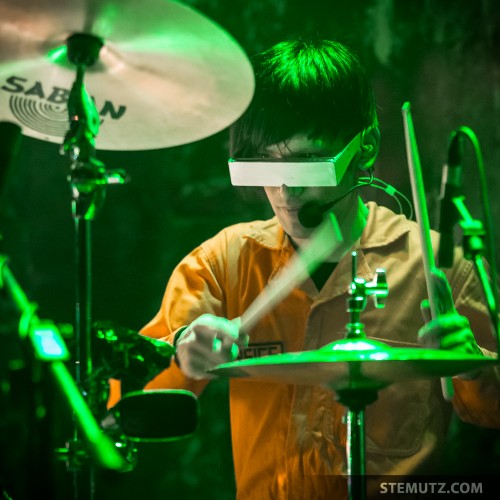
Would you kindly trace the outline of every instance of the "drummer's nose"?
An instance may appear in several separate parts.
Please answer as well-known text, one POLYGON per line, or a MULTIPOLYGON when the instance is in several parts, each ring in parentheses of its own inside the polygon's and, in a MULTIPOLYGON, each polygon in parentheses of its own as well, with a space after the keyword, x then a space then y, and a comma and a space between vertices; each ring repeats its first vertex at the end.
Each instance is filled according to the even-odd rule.
POLYGON ((288 186, 284 183, 279 189, 279 193, 281 197, 283 200, 287 200, 291 198, 300 196, 304 191, 304 187, 296 186, 288 186))

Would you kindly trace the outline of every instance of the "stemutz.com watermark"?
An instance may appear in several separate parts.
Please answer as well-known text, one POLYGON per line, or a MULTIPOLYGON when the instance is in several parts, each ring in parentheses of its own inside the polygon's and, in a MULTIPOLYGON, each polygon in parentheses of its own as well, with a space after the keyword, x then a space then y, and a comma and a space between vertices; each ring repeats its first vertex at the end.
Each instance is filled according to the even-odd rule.
POLYGON ((411 495, 432 496, 441 494, 448 495, 481 495, 484 493, 483 482, 469 481, 441 481, 437 480, 433 481, 409 481, 384 481, 380 483, 379 494, 388 496, 396 494, 401 495, 411 495))

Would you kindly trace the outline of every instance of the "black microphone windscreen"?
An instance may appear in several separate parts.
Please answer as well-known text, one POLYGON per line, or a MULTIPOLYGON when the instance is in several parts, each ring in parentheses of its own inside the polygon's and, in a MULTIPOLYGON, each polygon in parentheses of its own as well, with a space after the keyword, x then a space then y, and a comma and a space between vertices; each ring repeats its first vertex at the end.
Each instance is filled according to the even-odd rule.
POLYGON ((323 219, 323 215, 324 211, 323 207, 318 205, 315 203, 309 202, 311 203, 307 203, 299 210, 298 215, 299 222, 306 228, 314 228, 320 225, 323 219))
POLYGON ((443 175, 441 183, 441 198, 439 208, 439 218, 438 231, 441 232, 438 253, 438 265, 442 268, 450 268, 453 264, 454 242, 454 227, 458 222, 460 217, 453 200, 461 194, 463 181, 462 178, 462 163, 464 144, 463 138, 461 133, 454 131, 451 135, 451 139, 449 145, 447 163, 443 168, 443 175))
POLYGON ((461 164, 464 152, 464 140, 462 134, 454 132, 450 141, 448 152, 448 165, 452 167, 456 166, 461 164))

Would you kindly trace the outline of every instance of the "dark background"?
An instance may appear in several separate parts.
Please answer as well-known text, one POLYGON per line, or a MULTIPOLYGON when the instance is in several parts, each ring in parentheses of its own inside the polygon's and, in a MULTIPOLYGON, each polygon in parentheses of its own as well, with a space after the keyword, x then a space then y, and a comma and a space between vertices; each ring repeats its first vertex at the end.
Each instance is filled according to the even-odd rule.
MULTIPOLYGON (((375 174, 411 197, 401 111, 402 103, 410 100, 425 182, 431 226, 435 228, 441 175, 450 132, 463 124, 473 129, 479 138, 485 163, 494 222, 500 217, 500 205, 498 196, 500 151, 500 8, 497 1, 441 0, 341 0, 333 1, 261 0, 257 2, 212 0, 186 1, 230 33, 250 56, 289 36, 316 35, 342 41, 356 51, 366 67, 377 99, 381 133, 381 148, 375 174)), ((109 188, 106 201, 94 224, 93 251, 93 291, 94 319, 111 320, 137 331, 157 312, 167 279, 176 263, 196 245, 229 224, 271 216, 268 207, 255 198, 244 198, 230 186, 227 171, 227 130, 199 142, 168 149, 135 152, 99 151, 97 156, 110 168, 124 168, 132 179, 128 185, 109 188)), ((3 251, 10 257, 11 267, 30 299, 39 304, 39 315, 59 323, 73 323, 75 273, 73 261, 74 246, 69 187, 66 180, 69 170, 68 160, 58 154, 58 145, 23 137, 20 152, 7 177, 0 216, 0 230, 3 235, 3 251)), ((97 498, 233 498, 234 490, 227 411, 226 382, 213 383, 200 399, 202 419, 196 436, 176 443, 139 445, 139 464, 135 470, 127 474, 97 473, 97 498)), ((498 437, 496 432, 461 426, 450 450, 450 460, 467 471, 496 473, 491 463, 498 463, 498 437), (465 446, 472 459, 456 459, 460 445, 465 446)), ((44 403, 50 416, 29 423, 63 447, 65 438, 66 410, 55 389, 46 391, 44 403)), ((473 216, 481 218, 478 172, 468 147, 465 166, 465 195, 473 216)), ((69 475, 60 464, 49 470, 46 481, 55 485, 54 497, 71 498, 69 475)), ((362 195, 397 210, 393 201, 382 193, 366 190, 362 195)))

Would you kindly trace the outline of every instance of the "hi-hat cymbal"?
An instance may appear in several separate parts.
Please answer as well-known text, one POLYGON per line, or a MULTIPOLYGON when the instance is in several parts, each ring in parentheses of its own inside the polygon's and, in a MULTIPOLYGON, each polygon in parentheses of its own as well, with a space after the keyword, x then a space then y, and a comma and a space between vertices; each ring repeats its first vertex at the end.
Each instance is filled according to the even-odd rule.
POLYGON ((494 365, 497 360, 479 355, 471 355, 450 351, 419 348, 393 348, 381 342, 370 340, 359 341, 343 339, 316 350, 272 355, 222 364, 210 371, 211 374, 237 378, 246 378, 250 380, 274 382, 299 385, 320 385, 336 390, 351 388, 364 389, 380 389, 394 382, 410 380, 453 376, 494 365))
POLYGON ((73 33, 86 33, 95 35, 105 40, 98 61, 86 71, 85 88, 94 100, 102 122, 95 147, 110 150, 138 150, 170 147, 198 140, 218 132, 236 120, 247 107, 253 95, 254 79, 250 62, 242 49, 232 37, 216 24, 192 8, 167 0, 17 0, 0 0, 0 120, 14 121, 22 126, 24 135, 60 144, 69 127, 66 102, 76 74, 75 68, 66 58, 66 39, 73 33))

